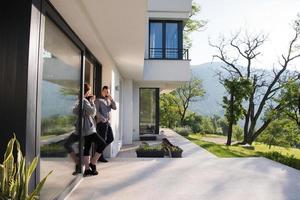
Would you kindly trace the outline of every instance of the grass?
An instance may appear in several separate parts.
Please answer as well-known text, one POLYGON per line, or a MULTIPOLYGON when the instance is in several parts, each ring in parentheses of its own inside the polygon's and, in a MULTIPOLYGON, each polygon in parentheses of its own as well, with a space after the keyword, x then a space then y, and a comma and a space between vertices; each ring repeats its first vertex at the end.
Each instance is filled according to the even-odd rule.
MULTIPOLYGON (((273 146, 269 149, 267 145, 260 143, 255 142, 253 145, 255 148, 255 150, 249 150, 237 145, 228 146, 224 145, 216 144, 212 142, 209 142, 201 140, 203 136, 200 134, 190 134, 187 138, 212 153, 218 156, 219 157, 250 157, 263 156, 265 152, 266 153, 273 152, 275 151, 280 153, 284 155, 294 155, 296 159, 300 159, 300 149, 294 148, 286 148, 277 146, 273 146)), ((212 135, 208 135, 208 134, 204 136, 207 137, 224 137, 226 136, 212 135)))

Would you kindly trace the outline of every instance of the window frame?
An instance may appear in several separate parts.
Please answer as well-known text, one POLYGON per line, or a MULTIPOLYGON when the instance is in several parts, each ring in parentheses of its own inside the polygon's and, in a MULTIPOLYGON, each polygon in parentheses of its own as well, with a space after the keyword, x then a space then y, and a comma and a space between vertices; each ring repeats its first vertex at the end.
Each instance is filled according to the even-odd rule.
POLYGON ((148 35, 148 59, 155 60, 182 60, 183 58, 183 52, 182 54, 183 46, 183 22, 179 20, 149 20, 149 25, 148 30, 149 28, 148 35), (178 28, 177 30, 178 38, 177 44, 178 48, 178 54, 177 58, 170 58, 166 57, 166 49, 166 24, 169 24, 167 23, 172 23, 177 24, 178 28), (153 23, 161 23, 162 25, 162 58, 159 58, 151 57, 151 50, 150 52, 151 47, 150 46, 151 42, 150 38, 151 32, 151 24, 153 23))

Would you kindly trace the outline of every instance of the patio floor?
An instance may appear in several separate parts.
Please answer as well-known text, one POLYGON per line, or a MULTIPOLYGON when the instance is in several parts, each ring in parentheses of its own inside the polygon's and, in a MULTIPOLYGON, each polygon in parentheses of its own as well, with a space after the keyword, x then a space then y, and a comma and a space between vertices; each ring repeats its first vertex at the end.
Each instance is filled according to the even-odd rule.
POLYGON ((124 148, 117 158, 111 159, 109 163, 101 163, 97 165, 101 173, 97 176, 89 177, 84 178, 74 191, 71 194, 68 199, 73 200, 153 200, 161 199, 166 200, 248 200, 300 200, 300 171, 272 161, 264 158, 218 158, 172 131, 164 128, 164 135, 173 143, 184 149, 183 158, 149 158, 145 159, 135 158, 134 149, 139 143, 124 148))

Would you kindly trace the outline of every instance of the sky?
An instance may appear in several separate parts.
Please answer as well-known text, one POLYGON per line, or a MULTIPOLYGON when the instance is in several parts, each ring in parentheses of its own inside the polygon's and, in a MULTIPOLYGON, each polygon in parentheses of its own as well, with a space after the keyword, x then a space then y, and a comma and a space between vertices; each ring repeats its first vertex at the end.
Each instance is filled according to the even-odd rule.
MULTIPOLYGON (((268 35, 268 38, 262 50, 263 54, 259 57, 255 63, 256 68, 270 69, 274 66, 277 67, 278 59, 282 54, 287 52, 287 46, 292 37, 293 30, 291 26, 292 22, 297 17, 297 13, 300 13, 300 0, 193 0, 201 6, 201 10, 197 18, 208 21, 205 28, 192 34, 193 44, 192 48, 190 49, 191 65, 198 65, 212 61, 212 56, 216 51, 209 45, 208 41, 215 42, 223 35, 228 37, 240 30, 247 30, 247 32, 252 34, 259 33, 263 33, 268 35)), ((290 67, 294 69, 300 70, 300 58, 290 67)))

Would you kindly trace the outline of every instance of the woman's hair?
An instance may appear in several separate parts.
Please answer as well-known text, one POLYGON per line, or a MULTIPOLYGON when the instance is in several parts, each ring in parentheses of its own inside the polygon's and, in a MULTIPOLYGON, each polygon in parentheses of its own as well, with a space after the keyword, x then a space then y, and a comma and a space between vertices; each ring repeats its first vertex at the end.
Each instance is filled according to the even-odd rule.
POLYGON ((109 88, 107 87, 109 86, 103 86, 102 89, 102 91, 109 88))
POLYGON ((84 94, 86 94, 89 90, 90 92, 91 88, 89 84, 87 83, 85 83, 84 86, 84 94))

